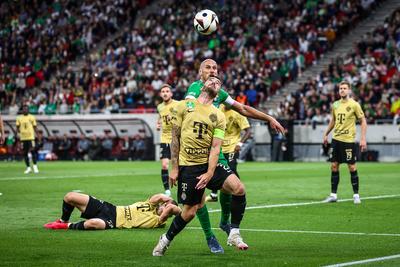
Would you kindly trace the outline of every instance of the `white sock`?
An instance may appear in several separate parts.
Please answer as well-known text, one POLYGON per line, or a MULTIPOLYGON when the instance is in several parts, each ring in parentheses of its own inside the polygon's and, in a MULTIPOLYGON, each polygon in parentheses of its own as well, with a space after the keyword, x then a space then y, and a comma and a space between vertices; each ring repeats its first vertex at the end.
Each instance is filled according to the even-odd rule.
POLYGON ((353 197, 358 197, 359 199, 359 194, 354 194, 353 197))
POLYGON ((219 195, 216 193, 212 193, 211 191, 210 196, 213 197, 217 197, 219 195))
POLYGON ((337 198, 337 194, 336 193, 332 193, 329 195, 335 198, 337 198))

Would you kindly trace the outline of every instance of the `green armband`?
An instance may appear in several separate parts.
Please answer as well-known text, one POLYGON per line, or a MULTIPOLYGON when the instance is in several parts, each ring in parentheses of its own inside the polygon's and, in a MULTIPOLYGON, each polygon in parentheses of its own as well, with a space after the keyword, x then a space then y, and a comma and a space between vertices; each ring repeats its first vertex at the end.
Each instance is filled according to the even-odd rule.
POLYGON ((223 140, 224 138, 225 131, 220 129, 215 129, 214 132, 213 137, 216 137, 223 140))

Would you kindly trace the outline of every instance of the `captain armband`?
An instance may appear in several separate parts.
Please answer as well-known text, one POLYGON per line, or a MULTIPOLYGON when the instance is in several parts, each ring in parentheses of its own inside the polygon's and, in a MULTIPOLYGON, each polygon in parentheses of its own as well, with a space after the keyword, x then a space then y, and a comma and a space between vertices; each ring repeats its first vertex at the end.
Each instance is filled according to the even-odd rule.
POLYGON ((223 140, 224 138, 225 131, 220 129, 215 129, 213 135, 213 137, 215 137, 223 140))

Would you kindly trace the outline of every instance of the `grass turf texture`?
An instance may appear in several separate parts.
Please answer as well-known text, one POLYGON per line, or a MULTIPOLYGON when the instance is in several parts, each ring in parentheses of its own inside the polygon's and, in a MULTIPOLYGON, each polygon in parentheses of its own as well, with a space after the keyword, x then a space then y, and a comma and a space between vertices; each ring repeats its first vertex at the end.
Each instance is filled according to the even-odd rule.
MULTIPOLYGON (((40 174, 23 175, 24 163, 2 163, 0 168, 0 265, 61 266, 124 265, 161 266, 319 266, 400 254, 400 235, 394 236, 348 235, 331 233, 258 232, 254 230, 291 230, 332 232, 400 234, 400 197, 365 200, 359 205, 354 205, 352 201, 330 204, 316 204, 304 206, 280 207, 247 210, 242 225, 242 235, 250 247, 248 251, 239 251, 226 245, 226 234, 220 230, 214 230, 226 253, 222 255, 211 255, 196 217, 174 241, 164 257, 160 258, 152 257, 151 253, 160 236, 167 229, 143 230, 73 231, 55 231, 44 229, 42 225, 60 217, 62 198, 68 191, 79 190, 118 205, 126 205, 146 198, 150 195, 163 191, 160 176, 160 164, 155 162, 48 162, 39 164, 40 174)), ((330 172, 328 163, 246 163, 239 165, 239 171, 246 186, 248 207, 253 206, 320 201, 330 193, 330 172)), ((359 163, 361 197, 400 194, 399 164, 375 163, 359 163)), ((348 168, 343 164, 338 194, 339 198, 353 198, 348 168)), ((400 258, 381 262, 369 263, 364 266, 400 266, 400 258)), ((212 227, 218 227, 220 212, 210 212, 212 227)), ((209 210, 219 209, 219 203, 208 203, 209 210)), ((79 214, 75 209, 71 221, 79 221, 79 214)))

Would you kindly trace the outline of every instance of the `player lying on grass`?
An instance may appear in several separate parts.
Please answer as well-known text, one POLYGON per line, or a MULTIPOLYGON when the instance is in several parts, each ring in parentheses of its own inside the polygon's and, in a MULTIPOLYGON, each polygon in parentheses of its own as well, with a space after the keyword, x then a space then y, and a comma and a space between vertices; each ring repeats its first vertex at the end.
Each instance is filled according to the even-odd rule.
POLYGON ((173 199, 163 194, 158 194, 151 196, 148 200, 137 202, 128 206, 116 206, 105 201, 99 200, 92 196, 74 192, 69 192, 64 197, 62 209, 62 217, 54 222, 46 223, 44 227, 50 229, 94 230, 104 230, 116 228, 153 228, 164 227, 168 218, 181 212, 181 210, 173 199), (81 217, 87 219, 76 223, 70 223, 69 219, 75 207, 81 212, 81 217))

